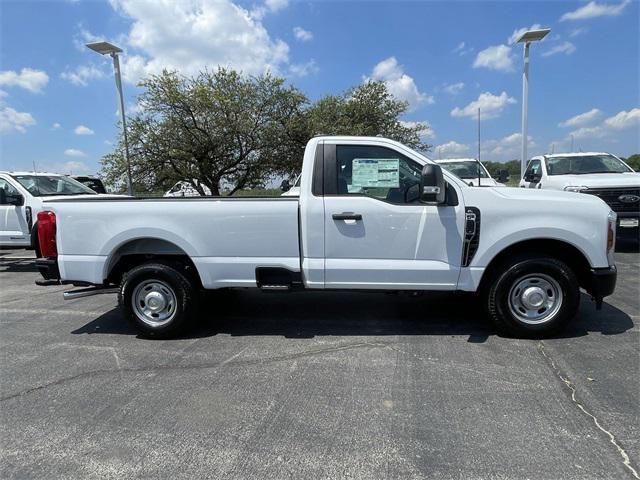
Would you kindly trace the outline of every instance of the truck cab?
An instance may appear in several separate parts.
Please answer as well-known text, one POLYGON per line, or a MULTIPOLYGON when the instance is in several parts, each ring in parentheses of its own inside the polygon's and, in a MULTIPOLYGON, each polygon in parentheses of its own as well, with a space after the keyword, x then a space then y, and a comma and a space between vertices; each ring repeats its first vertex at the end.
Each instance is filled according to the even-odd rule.
POLYGON ((587 152, 585 153, 565 153, 537 156, 531 159, 519 184, 521 188, 557 190, 596 196, 606 202, 617 215, 618 234, 633 234, 637 239, 640 214, 640 175, 619 158, 609 153, 597 152, 587 152))
POLYGON ((504 187, 507 180, 508 182, 508 174, 504 171, 500 172, 500 181, 496 181, 490 174, 483 164, 474 158, 452 158, 450 159, 439 159, 435 161, 443 168, 457 176, 470 186, 494 187, 497 186, 504 187))

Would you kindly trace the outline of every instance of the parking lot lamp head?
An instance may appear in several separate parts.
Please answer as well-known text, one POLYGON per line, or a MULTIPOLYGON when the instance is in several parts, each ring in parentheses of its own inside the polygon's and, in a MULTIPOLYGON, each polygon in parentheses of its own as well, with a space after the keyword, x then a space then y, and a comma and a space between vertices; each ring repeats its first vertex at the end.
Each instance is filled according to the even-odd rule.
POLYGON ((119 105, 123 134, 123 142, 124 146, 127 171, 128 194, 133 196, 133 190, 131 169, 127 136, 123 94, 119 60, 119 55, 123 50, 112 44, 102 41, 104 42, 98 42, 86 44, 88 48, 102 55, 109 55, 113 58, 114 75, 119 98, 119 105))
POLYGON ((530 43, 542 40, 551 30, 548 28, 525 31, 518 39, 517 43, 524 43, 524 57, 523 80, 522 109, 522 134, 521 179, 524 175, 526 167, 527 158, 528 122, 528 81, 529 59, 529 49, 530 43))

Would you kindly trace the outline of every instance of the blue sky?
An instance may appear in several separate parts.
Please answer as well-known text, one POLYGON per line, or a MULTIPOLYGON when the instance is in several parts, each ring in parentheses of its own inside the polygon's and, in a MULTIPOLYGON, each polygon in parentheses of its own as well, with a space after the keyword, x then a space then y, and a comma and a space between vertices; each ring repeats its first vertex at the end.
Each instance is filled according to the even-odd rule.
POLYGON ((121 46, 127 110, 135 112, 138 78, 171 67, 187 74, 218 65, 233 66, 249 73, 278 72, 313 99, 325 94, 340 92, 369 78, 385 81, 392 92, 411 103, 404 121, 426 121, 432 128, 425 138, 434 145, 431 157, 475 156, 477 135, 475 117, 478 105, 482 111, 482 159, 504 161, 519 157, 520 136, 522 45, 511 44, 514 31, 538 25, 553 29, 545 41, 532 46, 529 106, 530 154, 569 150, 572 134, 576 149, 609 151, 622 156, 640 152, 639 33, 640 13, 637 1, 525 2, 442 2, 420 1, 299 2, 291 0, 207 0, 1 1, 0 6, 0 169, 43 169, 77 173, 97 173, 101 156, 111 151, 118 132, 116 95, 110 61, 86 49, 83 43, 104 39, 121 46))

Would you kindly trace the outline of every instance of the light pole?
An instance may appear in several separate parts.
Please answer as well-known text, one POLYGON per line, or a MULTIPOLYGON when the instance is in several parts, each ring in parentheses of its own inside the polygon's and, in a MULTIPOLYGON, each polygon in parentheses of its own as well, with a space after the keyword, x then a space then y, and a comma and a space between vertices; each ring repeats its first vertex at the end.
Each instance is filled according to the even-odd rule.
POLYGON ((127 184, 128 194, 133 196, 133 190, 131 168, 126 125, 124 103, 119 58, 118 54, 122 52, 121 49, 107 42, 97 42, 95 43, 85 44, 88 48, 102 55, 109 54, 113 60, 114 73, 116 85, 119 97, 119 107, 121 118, 125 156, 127 171, 127 184))
POLYGON ((517 41, 517 43, 524 43, 524 61, 522 99, 522 145, 521 168, 521 179, 524 175, 526 167, 527 158, 528 128, 528 82, 529 60, 529 50, 531 42, 540 41, 551 31, 548 27, 547 29, 530 30, 523 33, 517 41))

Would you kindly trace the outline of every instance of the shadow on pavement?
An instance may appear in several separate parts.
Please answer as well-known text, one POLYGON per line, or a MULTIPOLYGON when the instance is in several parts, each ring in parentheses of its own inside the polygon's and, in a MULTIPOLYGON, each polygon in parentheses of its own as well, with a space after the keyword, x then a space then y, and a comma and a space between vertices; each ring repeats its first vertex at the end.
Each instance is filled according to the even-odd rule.
MULTIPOLYGON (((398 295, 378 293, 306 292, 287 294, 273 294, 250 291, 206 293, 202 299, 198 323, 181 338, 199 338, 223 334, 234 336, 281 336, 287 338, 311 338, 318 336, 446 335, 466 335, 470 343, 482 343, 495 333, 487 320, 475 296, 467 294, 430 293, 419 296, 398 295)), ((599 313, 587 296, 583 295, 580 311, 568 329, 561 337, 579 337, 595 332, 607 335, 621 334, 633 327, 633 321, 626 313, 606 303, 599 313)), ((90 334, 98 333, 136 335, 135 331, 124 319, 120 310, 116 308, 104 314, 71 333, 90 334)))
POLYGON ((0 258, 0 272, 16 273, 17 272, 36 272, 38 271, 35 264, 35 259, 27 259, 29 260, 22 259, 0 258))

